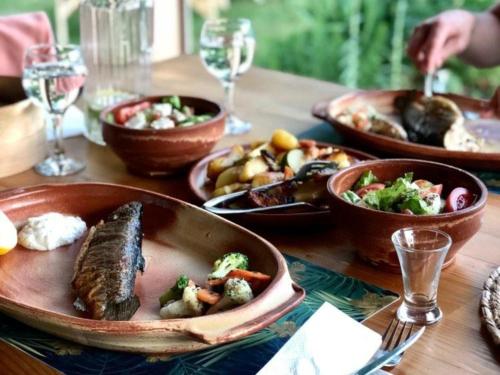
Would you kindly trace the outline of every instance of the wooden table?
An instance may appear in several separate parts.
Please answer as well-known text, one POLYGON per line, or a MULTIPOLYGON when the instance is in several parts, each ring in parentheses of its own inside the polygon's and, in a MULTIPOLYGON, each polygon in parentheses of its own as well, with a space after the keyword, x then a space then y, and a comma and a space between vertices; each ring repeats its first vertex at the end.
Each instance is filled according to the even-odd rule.
MULTIPOLYGON (((442 273, 439 295, 439 302, 444 314, 443 321, 427 330, 424 335, 405 356, 401 364, 393 370, 393 374, 491 374, 500 372, 500 352, 491 345, 486 333, 481 328, 478 307, 482 284, 490 272, 500 263, 500 195, 490 194, 482 230, 463 249, 457 257, 456 263, 442 273)), ((249 134, 235 137, 226 137, 218 144, 218 148, 251 140, 269 137, 275 128, 285 128, 297 134, 319 124, 310 114, 310 106, 318 100, 342 95, 350 89, 333 84, 283 73, 254 68, 237 83, 236 106, 239 116, 252 122, 254 127, 249 134)), ((30 171, 0 180, 0 189, 53 182, 86 181, 102 181, 141 187, 190 201, 194 201, 184 176, 161 179, 146 179, 128 174, 122 162, 107 148, 88 143, 82 136, 66 141, 66 148, 71 154, 88 161, 86 170, 74 176, 63 178, 44 178, 30 171)), ((342 241, 342 234, 333 230, 299 235, 269 233, 265 234, 280 250, 343 273, 398 292, 402 291, 401 276, 379 271, 359 261, 351 248, 342 241)), ((154 66, 153 93, 162 94, 172 93, 198 95, 222 101, 222 90, 218 82, 205 71, 197 57, 185 56, 154 66)), ((2 373, 55 373, 45 365, 1 343, 0 368, 2 373)), ((381 332, 394 313, 397 305, 369 319, 366 324, 381 332)))

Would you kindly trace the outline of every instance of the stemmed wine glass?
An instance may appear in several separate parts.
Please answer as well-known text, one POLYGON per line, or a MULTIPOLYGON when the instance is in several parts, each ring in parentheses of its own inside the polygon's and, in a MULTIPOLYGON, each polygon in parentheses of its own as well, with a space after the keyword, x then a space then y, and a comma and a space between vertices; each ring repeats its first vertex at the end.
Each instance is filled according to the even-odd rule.
POLYGON ((87 73, 79 47, 71 45, 36 45, 28 49, 25 58, 25 64, 22 83, 27 96, 46 110, 53 129, 54 143, 47 158, 35 166, 35 170, 40 174, 46 176, 64 176, 81 171, 86 165, 82 162, 68 157, 65 153, 62 142, 62 122, 65 111, 73 104, 80 95, 87 73))
POLYGON ((206 20, 203 26, 200 39, 200 55, 204 65, 210 73, 214 76, 221 82, 224 89, 225 97, 225 105, 228 115, 226 119, 226 134, 239 134, 247 132, 251 129, 251 124, 241 120, 234 115, 234 89, 236 79, 251 68, 255 47, 255 37, 250 19, 218 19, 216 20, 206 20))

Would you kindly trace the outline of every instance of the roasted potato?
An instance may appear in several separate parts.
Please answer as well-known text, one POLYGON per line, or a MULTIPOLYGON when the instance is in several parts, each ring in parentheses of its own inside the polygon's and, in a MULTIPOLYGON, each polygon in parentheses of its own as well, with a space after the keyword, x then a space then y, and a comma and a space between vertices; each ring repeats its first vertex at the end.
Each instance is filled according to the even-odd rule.
POLYGON ((284 179, 284 173, 282 172, 264 172, 257 174, 252 180, 252 188, 261 186, 281 181, 284 179))
POLYGON ((292 134, 285 130, 281 129, 276 129, 273 134, 271 141, 271 145, 281 150, 289 150, 294 149, 299 147, 299 142, 297 138, 292 134))
POLYGON ((215 159, 210 162, 207 167, 207 177, 213 180, 217 178, 217 176, 225 170, 231 167, 236 163, 245 157, 245 152, 244 148, 240 145, 236 145, 232 147, 231 152, 227 156, 223 156, 215 159))
POLYGON ((217 189, 226 185, 229 185, 239 181, 240 174, 242 173, 243 167, 241 166, 235 166, 227 169, 218 175, 215 185, 216 190, 217 189))
POLYGON ((239 182, 246 182, 250 181, 258 174, 263 172, 268 171, 269 167, 262 157, 257 157, 247 161, 244 165, 239 176, 239 182))
POLYGON ((340 168, 344 168, 349 167, 351 163, 348 155, 343 151, 337 151, 339 152, 335 152, 327 158, 327 160, 335 162, 338 166, 340 168))
POLYGON ((248 189, 251 186, 248 184, 244 184, 237 182, 232 184, 223 186, 219 188, 214 190, 212 196, 215 197, 232 193, 234 192, 248 189))

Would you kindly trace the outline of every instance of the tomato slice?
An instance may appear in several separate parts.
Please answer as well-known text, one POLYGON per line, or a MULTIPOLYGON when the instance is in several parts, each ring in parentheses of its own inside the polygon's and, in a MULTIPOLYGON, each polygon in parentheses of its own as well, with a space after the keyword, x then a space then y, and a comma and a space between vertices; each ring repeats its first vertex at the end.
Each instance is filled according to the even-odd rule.
POLYGON ((446 200, 445 205, 445 212, 454 212, 468 207, 472 205, 474 198, 472 193, 468 189, 461 187, 457 187, 451 191, 446 200))
POLYGON ((132 106, 128 106, 120 108, 115 114, 115 121, 119 124, 123 125, 124 124, 132 117, 137 113, 150 107, 151 107, 151 103, 147 101, 143 101, 145 102, 142 102, 132 106))
POLYGON ((371 184, 370 184, 357 190, 356 193, 360 198, 363 198, 367 193, 371 191, 375 191, 380 190, 385 188, 385 185, 382 183, 373 183, 371 184))
POLYGON ((441 184, 436 184, 438 185, 433 185, 429 190, 429 192, 438 193, 436 194, 441 195, 443 187, 443 185, 441 184))
POLYGON ((423 179, 418 179, 414 181, 414 185, 415 184, 421 189, 428 189, 434 186, 434 184, 427 180, 423 179))
POLYGON ((131 107, 122 107, 115 112, 115 120, 117 123, 122 125, 125 124, 132 115, 131 114, 131 107))

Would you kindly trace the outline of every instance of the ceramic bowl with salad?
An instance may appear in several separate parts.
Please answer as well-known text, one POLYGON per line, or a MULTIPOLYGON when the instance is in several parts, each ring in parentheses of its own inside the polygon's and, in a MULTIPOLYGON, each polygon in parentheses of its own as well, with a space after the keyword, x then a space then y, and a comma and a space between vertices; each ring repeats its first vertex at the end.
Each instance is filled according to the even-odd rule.
POLYGON ((436 228, 446 232, 452 237, 453 243, 446 258, 444 268, 452 263, 458 250, 479 230, 487 196, 487 190, 483 182, 473 175, 461 169, 443 164, 428 161, 405 159, 387 159, 365 162, 346 169, 331 177, 328 182, 328 189, 330 196, 330 207, 335 218, 342 218, 338 224, 344 227, 359 255, 364 259, 375 265, 399 272, 399 263, 390 238, 392 233, 398 229, 405 227, 436 228))
POLYGON ((224 134, 225 113, 219 105, 205 99, 183 96, 165 95, 149 97, 124 102, 103 111, 100 117, 103 128, 103 137, 105 142, 122 160, 130 171, 137 174, 152 176, 160 176, 174 173, 207 155, 224 134))

